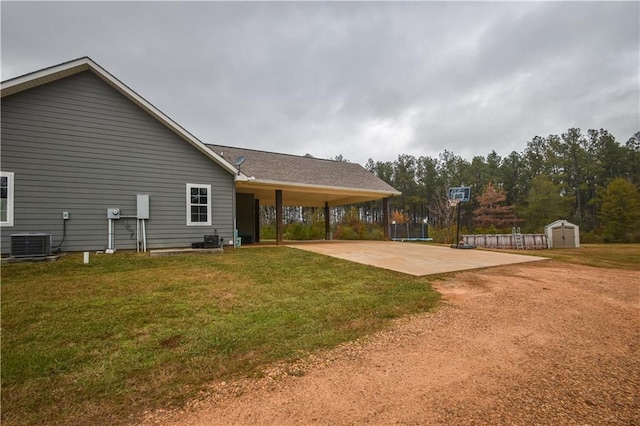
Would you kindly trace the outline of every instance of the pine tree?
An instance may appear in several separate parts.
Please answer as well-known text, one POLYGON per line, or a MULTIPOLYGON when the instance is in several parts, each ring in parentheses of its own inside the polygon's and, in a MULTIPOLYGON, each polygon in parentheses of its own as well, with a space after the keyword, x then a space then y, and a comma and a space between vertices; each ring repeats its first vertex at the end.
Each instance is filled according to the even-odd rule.
POLYGON ((490 182, 485 188, 483 193, 476 198, 480 206, 473 211, 474 215, 474 225, 483 228, 488 228, 505 229, 516 225, 522 221, 516 217, 514 206, 503 205, 507 198, 505 193, 501 188, 497 188, 490 182))

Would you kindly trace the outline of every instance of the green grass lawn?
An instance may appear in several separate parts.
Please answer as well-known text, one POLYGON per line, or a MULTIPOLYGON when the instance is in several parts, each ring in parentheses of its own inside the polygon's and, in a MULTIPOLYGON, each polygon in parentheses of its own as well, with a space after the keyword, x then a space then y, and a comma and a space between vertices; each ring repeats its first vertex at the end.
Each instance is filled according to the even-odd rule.
POLYGON ((599 267, 635 270, 640 270, 640 244, 583 244, 580 248, 572 249, 552 249, 542 253, 543 256, 566 262, 599 267))
POLYGON ((500 252, 509 252, 513 253, 546 257, 565 262, 590 266, 609 268, 633 270, 640 270, 640 244, 581 244, 581 248, 567 249, 533 250, 494 250, 500 252))
POLYGON ((2 267, 1 326, 2 424, 121 424, 133 421, 145 410, 178 406, 211 381, 256 375, 262 368, 275 361, 295 359, 381 329, 394 317, 433 309, 440 297, 431 288, 429 278, 419 278, 344 261, 303 251, 281 247, 229 251, 220 256, 192 255, 158 258, 132 253, 92 256, 90 265, 83 265, 82 254, 70 254, 53 263, 8 264, 2 267))

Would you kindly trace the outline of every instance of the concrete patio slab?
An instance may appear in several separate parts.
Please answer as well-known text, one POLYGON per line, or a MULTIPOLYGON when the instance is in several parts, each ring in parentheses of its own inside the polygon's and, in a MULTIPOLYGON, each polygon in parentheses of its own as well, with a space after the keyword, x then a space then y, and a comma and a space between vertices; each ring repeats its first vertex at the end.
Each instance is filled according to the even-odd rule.
POLYGON ((416 276, 420 276, 473 269, 528 262, 547 260, 543 257, 496 252, 477 249, 454 249, 446 247, 423 244, 387 241, 327 241, 325 242, 301 242, 287 243, 287 246, 330 256, 363 264, 395 271, 416 276))

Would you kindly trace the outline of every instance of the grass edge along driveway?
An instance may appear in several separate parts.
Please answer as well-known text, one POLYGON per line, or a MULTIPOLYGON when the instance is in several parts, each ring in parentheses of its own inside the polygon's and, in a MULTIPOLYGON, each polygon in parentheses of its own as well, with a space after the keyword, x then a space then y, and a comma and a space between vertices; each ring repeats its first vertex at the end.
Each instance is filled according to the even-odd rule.
POLYGON ((119 253, 92 257, 90 265, 83 265, 81 253, 70 254, 53 263, 3 265, 2 270, 2 360, 2 424, 124 424, 133 421, 146 410, 179 405, 191 398, 208 382, 256 375, 270 363, 299 358, 382 329, 394 318, 412 313, 428 311, 438 304, 439 296, 429 285, 433 277, 414 277, 289 248, 282 247, 230 251, 221 256, 189 255, 152 259, 143 254, 119 253))

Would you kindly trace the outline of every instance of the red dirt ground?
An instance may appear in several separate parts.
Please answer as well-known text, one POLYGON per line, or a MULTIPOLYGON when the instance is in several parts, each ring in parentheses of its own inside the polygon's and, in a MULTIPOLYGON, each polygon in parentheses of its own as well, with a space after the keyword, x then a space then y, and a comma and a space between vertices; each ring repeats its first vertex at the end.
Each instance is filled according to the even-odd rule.
POLYGON ((585 267, 553 261, 544 261, 460 273, 437 284, 436 288, 444 295, 444 305, 433 312, 401 319, 389 330, 294 364, 274 366, 266 371, 264 378, 211 384, 208 392, 181 411, 149 413, 143 424, 202 425, 248 425, 316 424, 321 425, 374 424, 432 425, 437 424, 510 424, 623 425, 640 424, 640 272, 585 267))

